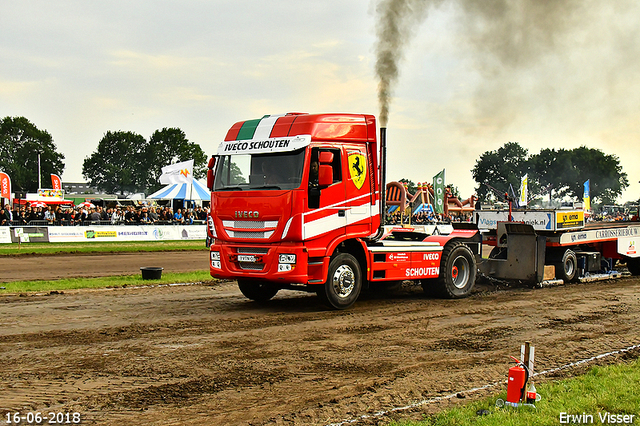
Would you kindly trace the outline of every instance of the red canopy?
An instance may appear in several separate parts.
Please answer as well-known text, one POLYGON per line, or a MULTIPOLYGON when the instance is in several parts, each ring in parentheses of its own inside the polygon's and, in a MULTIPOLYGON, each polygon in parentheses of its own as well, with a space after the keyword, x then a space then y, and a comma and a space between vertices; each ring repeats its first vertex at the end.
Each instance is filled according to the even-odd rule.
POLYGON ((73 202, 70 200, 55 200, 47 201, 37 200, 17 199, 13 199, 13 204, 22 205, 30 204, 32 203, 39 202, 43 202, 49 205, 60 205, 73 206, 73 202))

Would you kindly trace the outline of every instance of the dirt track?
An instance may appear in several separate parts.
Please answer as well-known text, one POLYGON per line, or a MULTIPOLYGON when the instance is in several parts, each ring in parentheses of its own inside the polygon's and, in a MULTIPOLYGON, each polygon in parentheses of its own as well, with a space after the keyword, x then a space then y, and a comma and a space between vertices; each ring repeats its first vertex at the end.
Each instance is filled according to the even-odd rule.
MULTIPOLYGON (((71 291, 58 294, 0 296, 0 349, 2 368, 0 387, 0 414, 19 412, 80 412, 84 424, 175 425, 230 425, 243 424, 320 425, 338 422, 503 380, 510 365, 508 355, 518 355, 520 343, 530 339, 536 347, 537 371, 640 343, 640 279, 627 278, 614 281, 540 289, 513 289, 484 292, 463 300, 428 299, 416 289, 407 286, 385 297, 362 297, 352 309, 342 312, 324 310, 313 295, 283 291, 267 306, 245 300, 233 282, 193 286, 71 291)), ((476 396, 481 392, 372 419, 360 420, 358 424, 386 423, 392 418, 414 418, 476 396)), ((638 357, 638 351, 622 355, 638 357)), ((602 361, 615 362, 615 356, 602 361)))
POLYGON ((140 274, 140 267, 163 267, 165 272, 187 272, 197 270, 207 270, 209 251, 201 251, 146 252, 132 253, 92 254, 38 255, 9 256, 1 260, 0 271, 0 282, 5 282, 21 280, 30 280, 93 277, 116 275, 129 275, 140 274))

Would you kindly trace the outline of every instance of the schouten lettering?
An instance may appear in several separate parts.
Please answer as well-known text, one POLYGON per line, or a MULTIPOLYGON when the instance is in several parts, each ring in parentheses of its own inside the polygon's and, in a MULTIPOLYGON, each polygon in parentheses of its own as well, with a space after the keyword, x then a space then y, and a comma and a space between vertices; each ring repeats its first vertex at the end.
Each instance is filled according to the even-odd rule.
POLYGON ((257 211, 235 211, 235 218, 252 218, 257 219, 259 216, 259 212, 257 211))
POLYGON ((288 139, 274 139, 270 140, 266 140, 246 142, 236 142, 227 144, 224 151, 236 151, 257 150, 273 148, 287 148, 291 141, 288 139))
POLYGON ((426 267, 422 268, 407 268, 406 271, 406 277, 425 276, 435 276, 439 275, 439 267, 426 267))

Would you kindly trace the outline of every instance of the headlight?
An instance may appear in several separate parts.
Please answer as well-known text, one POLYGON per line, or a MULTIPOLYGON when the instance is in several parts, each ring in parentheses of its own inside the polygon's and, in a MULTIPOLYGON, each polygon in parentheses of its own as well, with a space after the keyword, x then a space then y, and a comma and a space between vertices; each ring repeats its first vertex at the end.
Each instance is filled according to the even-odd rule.
POLYGON ((210 261, 211 267, 217 269, 221 269, 220 254, 220 252, 216 251, 211 251, 210 254, 210 261))
POLYGON ((294 254, 280 254, 279 257, 279 263, 284 264, 295 264, 296 262, 296 255, 294 254))
POLYGON ((210 237, 211 236, 213 238, 217 238, 217 235, 214 222, 212 217, 213 216, 209 215, 207 217, 207 231, 210 237))

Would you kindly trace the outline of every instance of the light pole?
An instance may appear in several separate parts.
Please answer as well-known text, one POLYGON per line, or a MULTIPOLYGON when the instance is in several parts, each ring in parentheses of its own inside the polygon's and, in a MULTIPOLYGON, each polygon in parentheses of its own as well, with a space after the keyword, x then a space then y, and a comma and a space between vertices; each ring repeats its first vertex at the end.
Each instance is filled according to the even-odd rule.
POLYGON ((41 165, 40 156, 41 152, 39 151, 37 151, 38 155, 38 190, 42 189, 41 188, 41 165))

